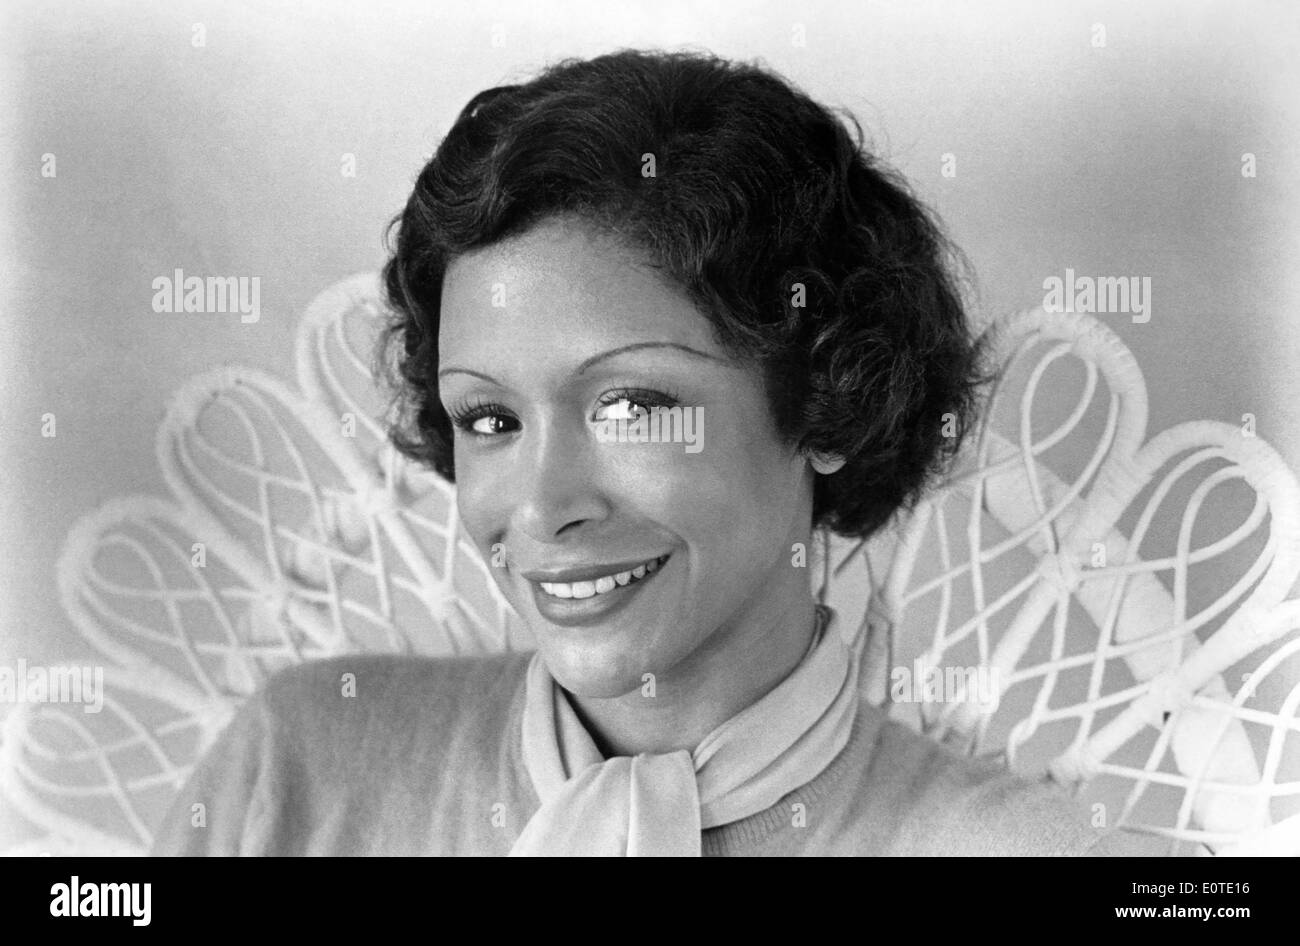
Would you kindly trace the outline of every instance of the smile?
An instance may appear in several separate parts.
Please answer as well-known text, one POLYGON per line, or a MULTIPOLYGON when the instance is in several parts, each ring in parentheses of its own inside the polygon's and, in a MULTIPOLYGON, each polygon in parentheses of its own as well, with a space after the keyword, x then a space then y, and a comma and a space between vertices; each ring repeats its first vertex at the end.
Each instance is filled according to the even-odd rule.
POLYGON ((665 602, 655 602, 655 580, 669 565, 671 553, 638 563, 634 560, 597 565, 583 565, 546 572, 525 572, 520 576, 527 580, 537 614, 550 626, 571 627, 608 627, 614 617, 637 602, 643 607, 664 608, 665 602))
POLYGON ((569 583, 559 582, 539 582, 540 587, 545 594, 559 599, 583 599, 612 592, 616 588, 635 583, 654 573, 667 559, 667 555, 645 562, 632 569, 613 573, 590 580, 569 583))

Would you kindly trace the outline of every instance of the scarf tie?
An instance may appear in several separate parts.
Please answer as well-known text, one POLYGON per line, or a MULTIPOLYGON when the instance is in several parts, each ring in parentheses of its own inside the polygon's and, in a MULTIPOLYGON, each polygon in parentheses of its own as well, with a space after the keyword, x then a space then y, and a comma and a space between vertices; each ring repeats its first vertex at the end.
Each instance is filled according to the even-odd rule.
POLYGON ((522 725, 524 762, 541 804, 510 851, 511 856, 700 856, 702 830, 734 822, 764 810, 823 771, 847 744, 857 712, 861 632, 851 644, 830 627, 835 614, 819 603, 813 643, 796 669, 769 693, 709 733, 695 749, 604 758, 539 655, 535 654, 528 667, 522 725))

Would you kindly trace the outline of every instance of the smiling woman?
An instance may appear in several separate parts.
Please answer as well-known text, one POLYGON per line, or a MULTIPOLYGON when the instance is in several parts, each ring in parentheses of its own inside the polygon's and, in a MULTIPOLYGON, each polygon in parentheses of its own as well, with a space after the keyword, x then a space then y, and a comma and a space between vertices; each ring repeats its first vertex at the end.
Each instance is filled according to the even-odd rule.
POLYGON ((242 711, 201 766, 157 838, 159 853, 687 854, 1078 854, 1116 851, 1067 797, 990 764, 951 755, 859 697, 863 638, 857 615, 842 617, 814 601, 801 554, 819 529, 867 538, 921 493, 954 453, 972 417, 981 370, 944 238, 926 211, 835 115, 766 70, 702 55, 625 52, 556 65, 529 83, 486 90, 472 100, 422 172, 401 218, 385 284, 397 317, 384 341, 396 383, 395 445, 456 483, 460 517, 506 599, 536 635, 537 654, 467 659, 348 658, 360 699, 338 698, 339 663, 310 663, 280 675, 242 711), (656 437, 609 436, 610 427, 656 429, 656 437), (209 811, 203 831, 191 824, 195 799, 209 811))
MULTIPOLYGON (((684 293, 588 228, 568 220, 541 222, 520 236, 461 256, 448 267, 440 297, 438 398, 453 426, 458 506, 467 530, 484 554, 500 543, 506 566, 494 572, 503 594, 535 631, 547 668, 619 755, 668 750, 680 739, 697 742, 787 676, 806 647, 814 617, 806 570, 789 566, 792 548, 810 541, 814 470, 794 444, 784 442, 770 421, 761 373, 727 352, 684 293), (697 454, 669 444, 600 443, 593 430, 611 411, 636 412, 684 406, 706 417, 707 439, 697 454), (650 716, 636 711, 644 675, 655 680, 655 710, 650 716), (493 308, 492 285, 506 286, 506 306, 493 308), (618 576, 644 567, 640 580, 618 584, 618 576)), ((828 473, 843 461, 825 461, 828 473)))

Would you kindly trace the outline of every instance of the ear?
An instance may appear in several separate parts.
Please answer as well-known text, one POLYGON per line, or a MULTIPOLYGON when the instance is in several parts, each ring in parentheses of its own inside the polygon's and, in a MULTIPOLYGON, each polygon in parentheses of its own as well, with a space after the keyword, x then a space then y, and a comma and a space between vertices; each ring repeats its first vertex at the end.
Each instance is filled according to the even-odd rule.
POLYGON ((808 460, 816 472, 823 475, 833 474, 843 467, 846 462, 844 458, 834 454, 808 453, 808 460))

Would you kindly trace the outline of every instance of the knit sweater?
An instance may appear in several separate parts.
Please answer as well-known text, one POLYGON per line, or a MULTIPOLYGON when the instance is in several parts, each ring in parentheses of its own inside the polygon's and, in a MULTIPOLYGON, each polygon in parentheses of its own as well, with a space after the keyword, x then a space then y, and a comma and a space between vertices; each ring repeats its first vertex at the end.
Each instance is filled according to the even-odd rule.
MULTIPOLYGON (((528 653, 477 658, 344 657, 302 664, 277 675, 243 707, 197 766, 156 834, 152 853, 166 855, 506 855, 540 803, 522 759, 521 724, 528 653)), ((1139 853, 1133 838, 1093 828, 1084 809, 1055 787, 1013 775, 994 762, 961 757, 896 721, 863 700, 849 742, 828 767, 765 811, 701 833, 704 855, 1110 855, 1139 853)))

